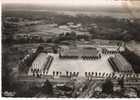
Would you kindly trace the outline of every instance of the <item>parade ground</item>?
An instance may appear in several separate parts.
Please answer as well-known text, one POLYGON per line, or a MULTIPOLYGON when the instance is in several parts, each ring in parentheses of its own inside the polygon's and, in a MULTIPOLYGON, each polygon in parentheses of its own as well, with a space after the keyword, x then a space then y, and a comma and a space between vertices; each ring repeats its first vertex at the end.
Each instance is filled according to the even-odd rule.
POLYGON ((57 54, 49 54, 52 55, 54 58, 50 67, 49 72, 48 70, 48 75, 52 75, 53 73, 53 71, 57 71, 62 73, 62 75, 65 75, 66 72, 79 72, 79 76, 85 76, 85 72, 99 72, 104 73, 102 72, 109 73, 113 72, 113 70, 111 66, 108 61, 108 58, 111 56, 113 56, 113 54, 111 55, 102 55, 101 59, 91 60, 75 59, 59 59, 59 55, 57 54))

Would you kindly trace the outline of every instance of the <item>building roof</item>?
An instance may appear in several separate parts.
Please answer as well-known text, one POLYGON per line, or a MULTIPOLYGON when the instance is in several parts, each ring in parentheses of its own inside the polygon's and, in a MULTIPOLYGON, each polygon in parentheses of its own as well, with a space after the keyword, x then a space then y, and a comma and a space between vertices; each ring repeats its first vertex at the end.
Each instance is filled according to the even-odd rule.
POLYGON ((111 48, 107 47, 109 48, 103 48, 104 50, 111 51, 117 51, 118 49, 119 48, 115 48, 111 47, 113 48, 109 47, 111 48))
POLYGON ((80 54, 78 49, 65 49, 61 52, 62 56, 79 56, 79 54, 80 54))
POLYGON ((129 71, 133 71, 131 64, 120 54, 116 54, 114 58, 114 61, 120 71, 126 72, 129 71))
POLYGON ((69 48, 67 49, 61 50, 61 55, 64 56, 81 56, 79 57, 84 56, 97 56, 98 54, 98 50, 95 48, 69 48))
POLYGON ((36 68, 42 70, 44 68, 47 61, 48 55, 45 53, 40 53, 33 62, 31 68, 36 68))
POLYGON ((96 48, 84 48, 82 52, 82 55, 85 56, 97 56, 98 52, 96 48))

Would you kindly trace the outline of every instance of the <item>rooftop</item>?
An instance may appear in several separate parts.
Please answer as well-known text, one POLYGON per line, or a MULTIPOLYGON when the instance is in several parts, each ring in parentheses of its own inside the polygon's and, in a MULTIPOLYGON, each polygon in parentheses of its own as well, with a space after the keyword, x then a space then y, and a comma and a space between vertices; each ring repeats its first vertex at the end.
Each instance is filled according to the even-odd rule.
POLYGON ((98 54, 98 50, 95 48, 90 48, 92 47, 89 48, 85 47, 87 48, 83 48, 77 47, 79 48, 75 47, 77 48, 66 48, 61 50, 61 55, 64 56, 81 56, 79 57, 84 56, 97 56, 98 54))
POLYGON ((125 72, 129 71, 133 71, 131 64, 120 54, 116 54, 114 58, 115 61, 117 65, 120 70, 121 71, 125 71, 125 72))
MULTIPOLYGON (((36 68, 42 70, 44 69, 42 68, 44 68, 47 61, 48 55, 45 53, 40 53, 35 59, 32 64, 30 68, 35 69, 36 68)), ((29 73, 30 75, 30 71, 29 69, 29 73)))

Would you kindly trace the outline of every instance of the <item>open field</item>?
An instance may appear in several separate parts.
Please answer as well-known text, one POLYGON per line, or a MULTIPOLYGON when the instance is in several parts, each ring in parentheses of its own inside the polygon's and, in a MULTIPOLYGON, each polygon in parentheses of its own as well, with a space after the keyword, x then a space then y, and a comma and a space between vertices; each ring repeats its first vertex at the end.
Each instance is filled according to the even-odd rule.
MULTIPOLYGON (((85 32, 77 31, 68 27, 67 25, 66 28, 59 28, 59 26, 55 27, 52 26, 48 26, 51 24, 42 24, 44 25, 37 24, 39 25, 34 25, 29 27, 32 31, 29 33, 32 35, 49 35, 53 36, 54 35, 58 35, 64 33, 70 32, 73 31, 77 33, 75 34, 81 35, 88 34, 88 32, 85 32)), ((23 31, 24 30, 26 29, 27 31, 27 27, 24 27, 23 31)))
POLYGON ((84 76, 85 74, 85 72, 104 72, 109 73, 113 72, 113 70, 108 61, 107 60, 110 56, 114 56, 112 55, 102 55, 102 58, 97 60, 91 60, 75 59, 59 59, 58 54, 49 54, 51 55, 55 58, 54 59, 48 72, 48 75, 52 75, 53 73, 53 71, 58 71, 63 72, 61 73, 65 75, 66 71, 71 72, 79 72, 79 76, 84 76))

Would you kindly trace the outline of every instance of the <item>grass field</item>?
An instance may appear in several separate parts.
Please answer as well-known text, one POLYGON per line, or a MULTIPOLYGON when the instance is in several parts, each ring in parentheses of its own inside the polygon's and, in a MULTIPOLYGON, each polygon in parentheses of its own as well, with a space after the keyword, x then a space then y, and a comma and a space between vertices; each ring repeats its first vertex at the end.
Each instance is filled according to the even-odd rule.
POLYGON ((108 61, 107 62, 108 57, 112 56, 114 55, 102 55, 102 58, 97 60, 91 60, 75 59, 59 59, 58 54, 49 54, 51 55, 55 58, 54 59, 48 72, 48 75, 52 75, 53 73, 53 71, 58 71, 63 72, 61 73, 65 75, 66 71, 71 72, 79 72, 79 76, 84 76, 85 74, 85 72, 104 72, 108 73, 113 72, 113 70, 108 61))

